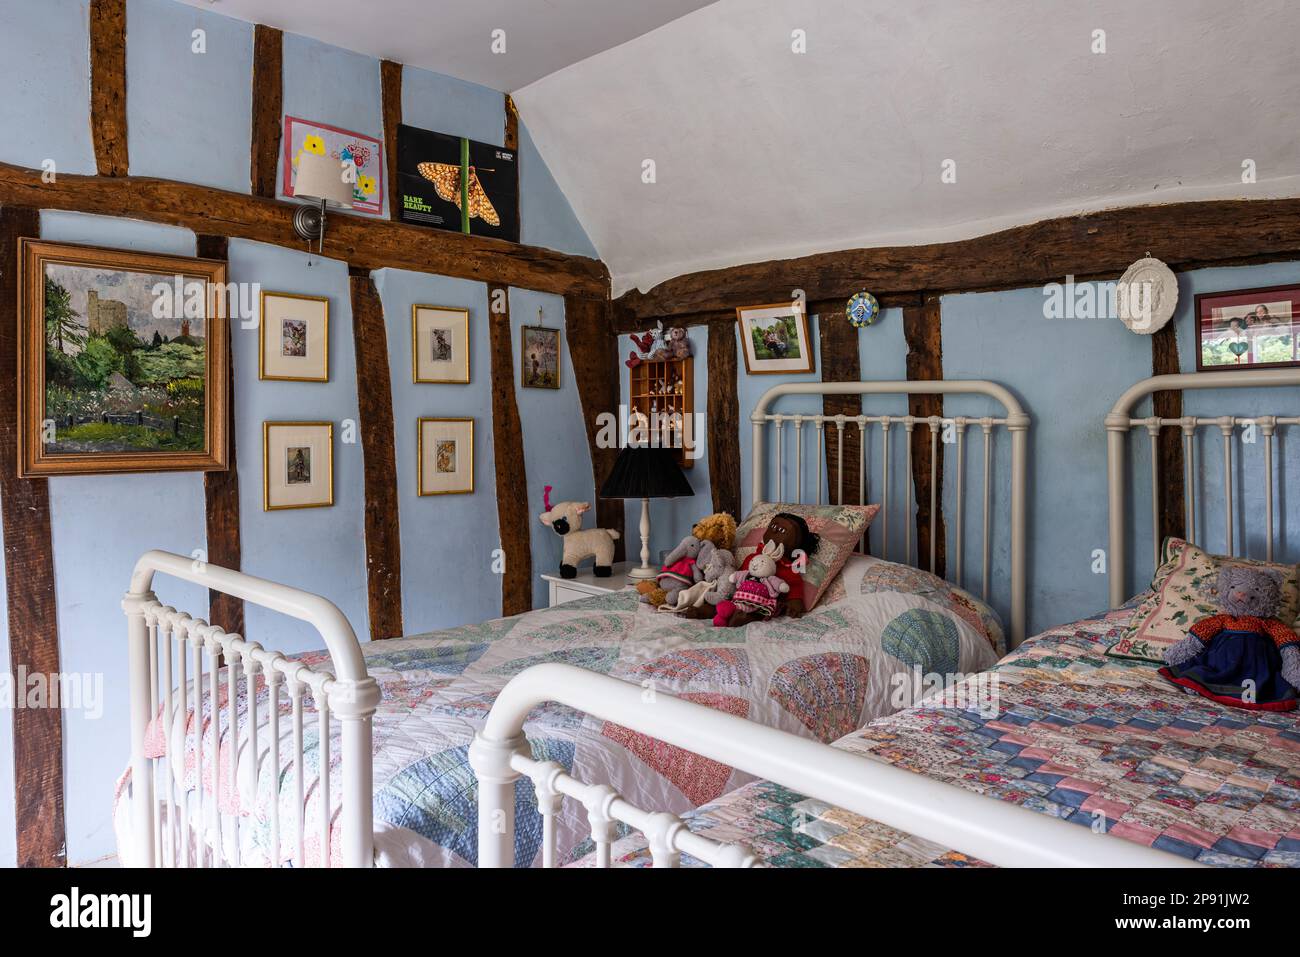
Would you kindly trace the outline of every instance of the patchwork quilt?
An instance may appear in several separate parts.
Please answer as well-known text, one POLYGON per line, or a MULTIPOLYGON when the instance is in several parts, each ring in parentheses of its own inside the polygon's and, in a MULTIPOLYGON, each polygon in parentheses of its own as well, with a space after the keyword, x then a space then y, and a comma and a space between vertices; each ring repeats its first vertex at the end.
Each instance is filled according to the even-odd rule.
MULTIPOLYGON (((380 865, 473 866, 477 857, 476 783, 467 761, 467 748, 505 682, 532 665, 551 661, 571 664, 827 743, 872 719, 910 704, 923 675, 978 672, 996 661, 1002 632, 989 609, 929 575, 871 559, 856 559, 851 577, 817 609, 797 621, 783 618, 729 630, 638 606, 634 592, 613 593, 509 618, 363 645, 368 669, 380 686, 383 698, 373 722, 375 843, 380 865)), ((549 703, 532 712, 524 729, 537 760, 554 760, 583 781, 606 782, 637 805, 683 813, 753 779, 722 765, 562 706, 549 703)), ((206 695, 201 703, 205 791, 210 830, 214 803, 239 819, 239 847, 243 863, 268 863, 272 853, 271 809, 278 800, 282 859, 292 858, 295 815, 290 708, 286 695, 280 704, 280 769, 271 774, 266 692, 258 683, 258 774, 243 731, 238 744, 239 781, 232 785, 225 682, 218 692, 223 773, 214 788, 214 736, 206 695)), ((155 720, 146 745, 151 757, 171 751, 174 776, 194 804, 197 724, 192 711, 177 715, 166 735, 155 720)), ((316 777, 322 751, 314 712, 305 718, 305 864, 320 862, 322 806, 316 777)), ((539 856, 542 826, 529 780, 517 784, 516 866, 530 866, 539 856)), ((581 855, 588 832, 583 809, 568 800, 557 822, 557 852, 562 860, 581 855)), ((331 780, 329 815, 338 818, 340 731, 335 721, 329 744, 331 780)), ((338 856, 341 827, 331 831, 331 860, 338 856)), ((301 657, 328 665, 324 651, 301 657)), ((246 710, 241 680, 237 712, 246 710)))
MULTIPOLYGON (((1056 629, 1029 640, 997 665, 975 694, 973 678, 915 707, 873 722, 835 742, 834 746, 972 791, 1207 864, 1237 867, 1288 867, 1300 865, 1300 718, 1294 713, 1247 712, 1187 694, 1160 677, 1152 665, 1104 657, 1130 618, 1131 608, 1056 629)), ((722 842, 746 842, 769 866, 788 867, 986 866, 980 861, 766 781, 756 781, 686 815, 690 829, 722 842)), ((650 866, 650 855, 640 834, 626 836, 613 847, 615 866, 650 866)), ((682 866, 704 866, 683 855, 682 866)))

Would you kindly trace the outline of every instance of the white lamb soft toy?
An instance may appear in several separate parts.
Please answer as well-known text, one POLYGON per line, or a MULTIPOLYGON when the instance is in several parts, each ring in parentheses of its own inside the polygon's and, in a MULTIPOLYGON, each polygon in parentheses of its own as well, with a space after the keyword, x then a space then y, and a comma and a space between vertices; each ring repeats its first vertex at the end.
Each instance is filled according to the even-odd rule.
POLYGON ((582 517, 591 507, 589 503, 571 502, 562 502, 552 506, 549 500, 551 486, 545 486, 544 503, 546 510, 539 516, 542 523, 552 528, 564 541, 560 572, 562 578, 571 579, 576 577, 579 563, 585 558, 594 556, 594 573, 596 577, 611 577, 616 540, 620 537, 616 530, 597 528, 582 531, 582 517))

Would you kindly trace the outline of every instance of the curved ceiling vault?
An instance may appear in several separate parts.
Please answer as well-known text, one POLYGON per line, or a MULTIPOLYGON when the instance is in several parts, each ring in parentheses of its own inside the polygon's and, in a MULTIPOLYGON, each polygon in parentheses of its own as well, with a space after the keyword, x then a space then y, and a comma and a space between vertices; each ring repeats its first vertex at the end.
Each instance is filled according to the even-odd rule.
POLYGON ((1085 4, 1064 0, 816 0, 722 0, 532 83, 514 95, 537 145, 613 276, 616 293, 696 270, 841 248, 946 241, 1051 217, 1112 206, 1200 199, 1300 195, 1300 75, 1293 43, 1300 32, 1300 4, 1286 0, 1099 0, 1085 4), (791 51, 795 30, 805 30, 807 53, 791 51), (1243 183, 1243 161, 1253 161, 1257 183, 1243 183), (655 182, 643 183, 643 161, 654 160, 655 182), (1095 30, 1105 30, 1105 53, 1093 53, 1095 30), (942 182, 944 161, 955 163, 955 182, 942 182))

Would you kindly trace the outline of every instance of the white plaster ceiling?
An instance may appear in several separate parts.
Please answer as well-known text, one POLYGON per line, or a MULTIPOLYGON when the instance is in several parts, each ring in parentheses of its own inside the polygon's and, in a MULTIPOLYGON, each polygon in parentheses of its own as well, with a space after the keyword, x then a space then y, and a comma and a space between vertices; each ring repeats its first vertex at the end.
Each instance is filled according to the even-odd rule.
POLYGON ((1215 198, 1300 195, 1300 3, 1293 0, 983 0, 723 0, 543 78, 514 96, 540 150, 614 277, 615 293, 695 270, 840 248, 947 241, 1059 215, 1123 205, 1215 198), (795 29, 807 31, 807 53, 790 50, 795 29), (1105 30, 1106 53, 1092 53, 1093 30, 1105 30), (942 163, 956 162, 956 183, 941 182, 942 163), (645 159, 655 160, 656 183, 641 182, 645 159), (1257 183, 1242 183, 1244 160, 1254 160, 1257 183))
POLYGON ((713 0, 180 0, 189 5, 325 41, 336 46, 424 68, 508 92, 580 60, 624 42, 705 5, 713 0), (494 29, 505 30, 505 53, 494 53, 490 46, 494 29))

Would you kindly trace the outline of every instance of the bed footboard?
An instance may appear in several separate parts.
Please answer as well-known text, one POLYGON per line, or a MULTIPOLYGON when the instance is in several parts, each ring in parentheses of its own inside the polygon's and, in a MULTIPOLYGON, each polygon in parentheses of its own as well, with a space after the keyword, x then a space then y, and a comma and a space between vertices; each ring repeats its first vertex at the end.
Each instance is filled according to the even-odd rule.
POLYGON ((122 605, 128 621, 130 691, 131 763, 129 791, 130 838, 121 849, 123 865, 147 867, 239 866, 241 853, 241 795, 257 793, 259 775, 282 773, 280 707, 285 695, 290 705, 291 736, 289 771, 294 789, 291 820, 281 821, 281 800, 270 800, 270 863, 370 866, 373 858, 372 792, 372 718, 379 700, 378 686, 367 673, 358 642, 345 616, 328 600, 297 589, 155 549, 144 554, 137 563, 122 605), (329 653, 331 670, 292 659, 159 602, 151 587, 158 572, 306 621, 319 632, 329 653), (179 787, 172 763, 187 756, 173 754, 175 718, 205 709, 195 717, 194 789, 179 787), (338 721, 341 735, 339 817, 331 821, 330 723, 338 721), (309 696, 316 707, 316 777, 308 782, 304 745, 304 699, 309 696), (259 745, 258 690, 266 690, 266 740, 259 745), (319 809, 316 834, 307 833, 306 806, 313 799, 319 809), (252 784, 241 780, 241 764, 252 768, 252 784), (207 743, 202 730, 205 719, 214 731, 207 743), (164 742, 160 756, 149 740, 164 742), (228 793, 224 808, 219 795, 228 793))
POLYGON ((606 785, 579 782, 554 763, 533 761, 521 728, 528 713, 541 703, 558 702, 777 783, 801 793, 1000 866, 1178 867, 1203 865, 1119 838, 1098 835, 1086 828, 958 788, 917 774, 664 694, 647 697, 639 686, 572 666, 550 663, 531 667, 513 678, 498 696, 485 725, 470 747, 469 759, 479 783, 479 867, 509 867, 514 860, 514 782, 523 774, 534 782, 543 823, 543 867, 555 866, 554 819, 564 796, 585 804, 599 867, 608 867, 616 822, 625 823, 647 835, 655 867, 676 867, 683 851, 714 866, 754 866, 758 859, 743 845, 723 845, 692 833, 678 816, 633 807, 606 785))

